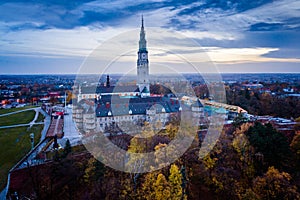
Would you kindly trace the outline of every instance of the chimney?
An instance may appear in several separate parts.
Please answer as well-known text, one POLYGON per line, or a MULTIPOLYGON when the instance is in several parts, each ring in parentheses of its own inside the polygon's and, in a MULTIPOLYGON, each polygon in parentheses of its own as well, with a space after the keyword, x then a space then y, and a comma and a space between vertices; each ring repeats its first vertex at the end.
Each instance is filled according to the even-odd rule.
POLYGON ((106 87, 110 87, 110 79, 108 74, 107 76, 106 87))

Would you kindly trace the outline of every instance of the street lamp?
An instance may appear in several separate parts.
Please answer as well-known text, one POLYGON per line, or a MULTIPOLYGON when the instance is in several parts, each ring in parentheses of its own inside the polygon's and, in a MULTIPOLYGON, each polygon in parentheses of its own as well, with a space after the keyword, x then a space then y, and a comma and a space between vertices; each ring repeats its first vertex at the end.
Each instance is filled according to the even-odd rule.
POLYGON ((31 144, 32 148, 31 146, 32 150, 34 147, 34 133, 31 133, 30 136, 31 144))

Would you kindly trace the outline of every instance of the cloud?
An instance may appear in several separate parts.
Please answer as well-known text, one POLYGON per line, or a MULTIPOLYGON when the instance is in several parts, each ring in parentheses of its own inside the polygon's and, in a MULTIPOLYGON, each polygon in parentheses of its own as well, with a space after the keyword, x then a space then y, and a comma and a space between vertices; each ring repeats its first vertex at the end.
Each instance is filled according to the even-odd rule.
POLYGON ((214 62, 222 64, 227 64, 248 63, 253 63, 274 62, 286 62, 284 63, 292 62, 296 62, 300 63, 300 59, 296 58, 282 58, 266 57, 265 55, 269 54, 272 52, 280 50, 277 48, 226 48, 212 47, 208 47, 210 48, 206 48, 208 54, 212 60, 214 62))
POLYGON ((107 39, 112 37, 117 34, 122 32, 126 29, 121 29, 106 28, 100 31, 97 29, 91 29, 87 27, 83 27, 70 30, 59 29, 37 30, 24 30, 16 32, 10 32, 5 35, 0 42, 1 47, 0 54, 9 56, 13 55, 26 56, 34 56, 38 57, 42 55, 52 57, 54 56, 59 57, 83 57, 87 56, 90 52, 102 42, 107 39))
POLYGON ((73 28, 80 25, 78 20, 81 16, 83 14, 75 10, 68 10, 66 7, 57 5, 50 5, 35 3, 7 3, 0 5, 0 12, 2 16, 2 21, 6 23, 8 29, 9 27, 11 31, 16 31, 19 26, 22 29, 44 29, 45 27, 50 28, 61 28, 68 29, 73 28), (29 24, 33 26, 25 26, 29 24))
MULTIPOLYGON (((0 56, 12 57, 56 59, 58 61, 64 58, 82 59, 101 43, 114 36, 140 26, 140 17, 143 13, 145 17, 146 35, 149 45, 155 48, 156 42, 163 42, 168 50, 196 57, 201 50, 190 46, 186 46, 186 41, 182 38, 174 38, 171 32, 169 37, 164 36, 155 42, 148 31, 150 27, 162 27, 172 31, 176 31, 187 38, 192 38, 198 46, 203 46, 214 61, 220 64, 233 63, 237 64, 253 62, 258 63, 268 63, 273 62, 288 63, 299 63, 299 46, 300 40, 298 34, 300 27, 300 2, 296 0, 284 0, 280 1, 262 0, 255 1, 241 0, 229 0, 223 1, 207 0, 195 1, 185 0, 181 1, 173 0, 162 1, 158 0, 143 0, 139 1, 123 0, 84 0, 64 1, 50 0, 46 1, 40 0, 15 0, 11 1, 0 1, 0 11, 1 15, 0 26, 0 56)), ((179 62, 174 58, 168 57, 165 52, 158 52, 152 51, 153 61, 164 58, 168 62, 179 62)), ((135 54, 125 58, 136 61, 135 54)), ((124 46, 132 42, 125 39, 124 46)), ((137 48, 135 41, 132 48, 137 48)), ((138 40, 138 29, 137 34, 135 39, 138 40)), ((0 67, 5 65, 3 61, 0 67)))

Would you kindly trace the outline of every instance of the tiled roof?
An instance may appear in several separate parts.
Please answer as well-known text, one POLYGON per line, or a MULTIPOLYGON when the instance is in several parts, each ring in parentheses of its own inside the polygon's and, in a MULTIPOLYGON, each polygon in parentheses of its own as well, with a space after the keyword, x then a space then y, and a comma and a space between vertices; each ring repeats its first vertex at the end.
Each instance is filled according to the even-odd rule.
POLYGON ((95 109, 97 117, 102 117, 111 116, 128 115, 129 113, 133 115, 146 114, 146 111, 150 109, 156 109, 156 113, 160 113, 164 112, 168 113, 173 112, 179 112, 180 105, 178 101, 170 98, 164 97, 157 97, 135 98, 121 98, 117 96, 109 96, 100 99, 96 104, 96 109, 95 109))
POLYGON ((139 92, 139 88, 136 86, 112 86, 108 87, 104 86, 96 86, 94 87, 82 87, 81 89, 81 93, 84 94, 92 94, 109 93, 116 93, 123 92, 121 93, 128 92, 139 92))

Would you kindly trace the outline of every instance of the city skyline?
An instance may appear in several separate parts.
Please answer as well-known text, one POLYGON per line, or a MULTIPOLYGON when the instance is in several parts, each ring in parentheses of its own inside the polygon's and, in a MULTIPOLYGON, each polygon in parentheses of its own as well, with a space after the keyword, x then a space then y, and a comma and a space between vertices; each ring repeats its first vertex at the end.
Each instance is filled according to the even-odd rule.
MULTIPOLYGON (((185 41, 176 41, 173 35, 163 35, 161 39, 167 44, 166 49, 170 51, 174 51, 183 56, 188 55, 193 62, 197 62, 197 53, 204 50, 220 72, 225 73, 244 73, 263 72, 278 73, 282 72, 293 73, 300 72, 299 40, 298 33, 300 26, 299 2, 295 0, 271 1, 265 0, 256 2, 238 1, 198 1, 194 2, 188 1, 161 1, 155 0, 134 2, 130 1, 86 1, 59 2, 55 1, 16 1, 8 2, 0 1, 0 11, 2 15, 0 22, 0 65, 2 74, 76 74, 79 68, 89 54, 100 45, 117 36, 124 33, 134 31, 139 35, 140 18, 143 13, 145 19, 146 35, 150 38, 149 45, 155 48, 155 38, 151 41, 151 36, 147 31, 151 29, 162 28, 181 35, 198 43, 199 47, 189 47, 185 41)), ((164 65, 174 65, 177 61, 162 52, 149 51, 149 56, 152 62, 163 61, 164 65)), ((118 63, 117 67, 126 66, 135 67, 131 64, 136 62, 136 52, 131 52, 124 61, 118 63)), ((129 41, 132 46, 129 50, 134 49, 138 46, 138 41, 129 41)), ((115 72, 118 73, 127 73, 126 69, 115 72)), ((151 73, 155 74, 160 71, 154 69, 151 73)), ((178 72, 185 73, 185 69, 178 72)))

